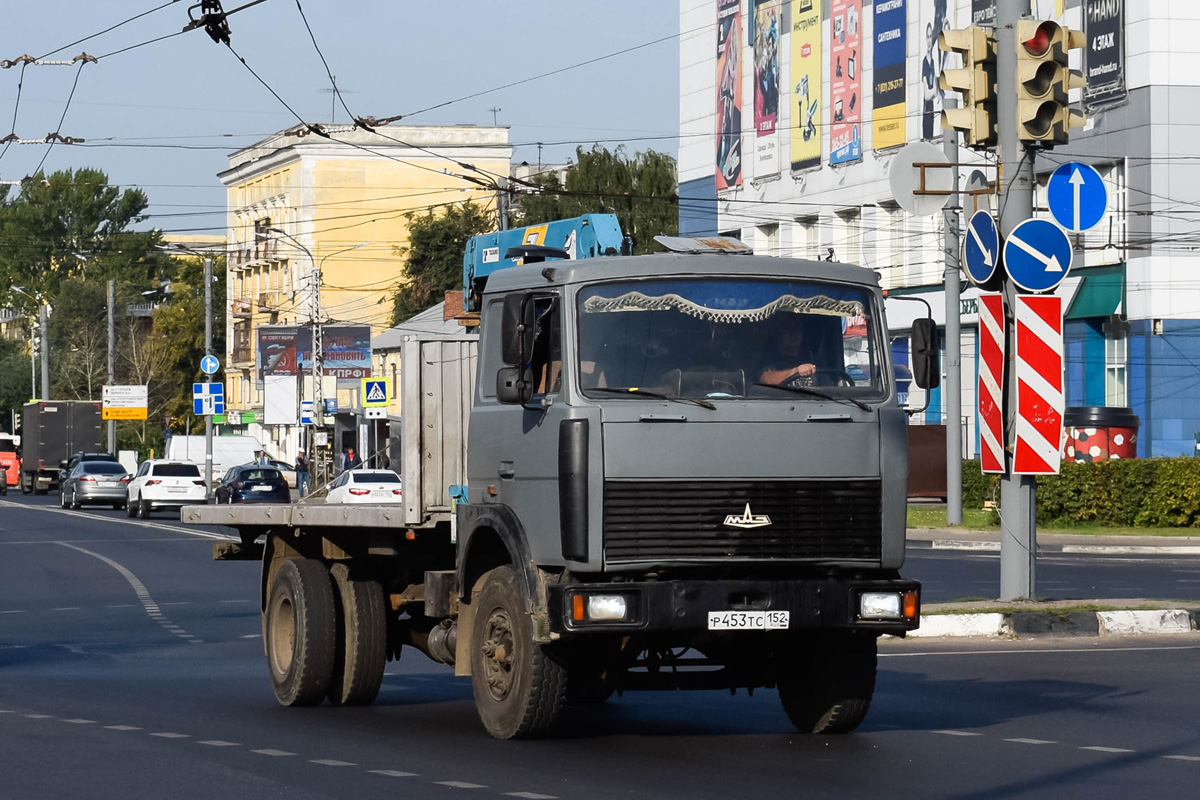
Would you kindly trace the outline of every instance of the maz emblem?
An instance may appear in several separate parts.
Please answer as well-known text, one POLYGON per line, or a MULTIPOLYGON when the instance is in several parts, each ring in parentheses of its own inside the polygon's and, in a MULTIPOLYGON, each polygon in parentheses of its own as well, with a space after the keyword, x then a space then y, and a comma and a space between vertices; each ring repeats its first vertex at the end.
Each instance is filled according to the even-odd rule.
POLYGON ((756 515, 751 512, 750 506, 747 502, 743 515, 728 515, 724 521, 724 525, 731 527, 741 528, 745 529, 763 527, 772 524, 770 518, 766 515, 756 515))

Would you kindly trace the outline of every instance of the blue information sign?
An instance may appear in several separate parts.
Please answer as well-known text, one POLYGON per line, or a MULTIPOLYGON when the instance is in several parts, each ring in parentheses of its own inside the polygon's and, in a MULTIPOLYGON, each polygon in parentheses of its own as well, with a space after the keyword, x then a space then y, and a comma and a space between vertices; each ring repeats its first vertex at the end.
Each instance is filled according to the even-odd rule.
POLYGON ((997 274, 1000 252, 999 234, 993 217, 987 211, 977 211, 971 217, 963 244, 963 264, 966 274, 973 283, 981 286, 989 284, 997 274))
POLYGON ((1071 266, 1073 255, 1072 245, 1066 232, 1053 221, 1041 219, 1028 219, 1018 224, 1006 238, 1003 252, 1004 264, 1010 278, 1017 287, 1028 292, 1045 292, 1053 290, 1065 277, 1071 266))
POLYGON ((198 416, 212 416, 224 413, 223 383, 193 383, 193 415, 198 416))
POLYGON ((210 375, 214 374, 219 370, 220 364, 219 360, 214 355, 205 355, 201 361, 201 371, 206 375, 210 375))
POLYGON ((1048 181, 1047 200, 1052 217, 1065 229, 1072 232, 1082 232, 1096 226, 1103 219, 1107 206, 1107 189, 1101 176, 1094 168, 1086 164, 1070 162, 1057 167, 1048 181))

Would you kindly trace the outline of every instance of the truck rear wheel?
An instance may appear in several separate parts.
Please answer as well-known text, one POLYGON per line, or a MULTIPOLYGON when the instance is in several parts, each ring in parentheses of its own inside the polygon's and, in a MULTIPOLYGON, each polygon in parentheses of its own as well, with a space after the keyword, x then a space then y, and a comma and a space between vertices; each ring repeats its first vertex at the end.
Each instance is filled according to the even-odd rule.
POLYGON ((487 731, 497 739, 530 738, 544 734, 552 728, 564 704, 568 671, 551 649, 534 642, 531 616, 526 611, 526 602, 514 571, 506 566, 493 570, 484 576, 472 633, 471 656, 472 683, 477 711, 487 731))
POLYGON ((319 561, 312 559, 294 559, 282 562, 273 579, 266 611, 265 628, 268 663, 275 694, 280 704, 286 706, 310 706, 319 704, 328 692, 333 674, 336 628, 333 590, 329 573, 319 561))
POLYGON ((27 481, 27 475, 23 473, 19 477, 19 484, 21 492, 24 496, 30 494, 32 490, 33 480, 30 476, 27 481))
POLYGON ((387 622, 383 589, 379 582, 354 578, 347 564, 337 563, 330 570, 334 590, 338 624, 336 636, 335 658, 328 698, 333 705, 363 706, 373 703, 381 686, 386 662, 387 622))
POLYGON ((815 637, 809 642, 800 643, 779 654, 780 672, 777 682, 781 703, 791 722, 800 733, 831 734, 847 733, 858 727, 867 715, 874 690, 877 664, 877 641, 875 635, 843 634, 827 637, 815 637))

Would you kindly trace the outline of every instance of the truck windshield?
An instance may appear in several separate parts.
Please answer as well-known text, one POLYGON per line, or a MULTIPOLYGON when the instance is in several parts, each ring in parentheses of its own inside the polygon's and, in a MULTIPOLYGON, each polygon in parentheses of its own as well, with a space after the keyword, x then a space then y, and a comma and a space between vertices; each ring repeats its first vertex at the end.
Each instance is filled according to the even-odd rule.
POLYGON ((871 291, 861 287, 800 281, 719 279, 680 279, 674 280, 612 283, 587 287, 579 294, 579 372, 582 392, 600 399, 628 399, 619 392, 593 390, 634 388, 693 398, 756 398, 787 401, 828 395, 858 400, 883 398, 886 391, 881 344, 871 291))

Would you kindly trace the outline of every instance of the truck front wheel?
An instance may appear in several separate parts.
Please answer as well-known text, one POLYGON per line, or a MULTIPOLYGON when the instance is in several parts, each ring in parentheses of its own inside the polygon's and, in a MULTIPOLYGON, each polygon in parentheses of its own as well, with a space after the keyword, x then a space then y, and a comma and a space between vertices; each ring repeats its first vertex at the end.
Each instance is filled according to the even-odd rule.
POLYGON ((329 570, 335 590, 339 624, 336 639, 335 661, 328 697, 332 705, 364 706, 373 703, 380 689, 386 662, 387 622, 383 589, 379 582, 354 578, 347 564, 338 563, 329 570))
POLYGON ((781 703, 791 722, 800 733, 830 734, 848 733, 858 727, 867 715, 874 690, 877 662, 876 636, 859 634, 841 634, 832 636, 813 637, 812 641, 799 641, 777 654, 779 664, 777 682, 781 703))
POLYGON ((279 567, 272 581, 266 612, 265 627, 268 663, 275 694, 280 704, 286 706, 310 706, 319 704, 328 692, 333 676, 336 628, 334 596, 329 573, 321 562, 313 559, 285 560, 279 567))
POLYGON ((524 595, 512 567, 504 566, 493 570, 483 577, 482 589, 478 598, 471 644, 471 669, 473 689, 477 711, 487 731, 497 739, 530 738, 544 734, 552 728, 565 702, 567 679, 566 667, 551 649, 534 642, 532 620, 526 609, 524 595))

